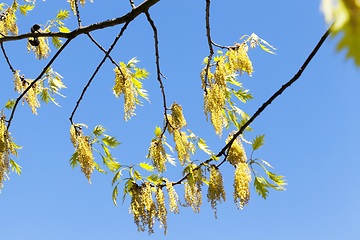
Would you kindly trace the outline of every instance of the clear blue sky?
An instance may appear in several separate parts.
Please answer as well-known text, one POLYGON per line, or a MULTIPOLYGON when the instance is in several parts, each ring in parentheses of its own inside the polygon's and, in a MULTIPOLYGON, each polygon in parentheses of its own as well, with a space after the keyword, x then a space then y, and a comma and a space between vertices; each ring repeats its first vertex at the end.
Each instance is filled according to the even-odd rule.
MULTIPOLYGON (((111 174, 93 173, 91 186, 79 168, 72 169, 68 162, 74 150, 69 138, 70 123, 68 119, 84 86, 104 55, 84 34, 72 41, 52 66, 62 75, 67 88, 62 91, 66 98, 57 98, 61 107, 42 104, 37 116, 33 115, 29 107, 20 105, 17 110, 10 131, 22 149, 17 160, 24 170, 21 177, 12 172, 10 181, 5 181, 0 196, 0 240, 26 239, 30 240, 65 239, 254 239, 280 240, 325 239, 358 240, 360 183, 359 112, 360 71, 351 60, 344 60, 345 52, 335 52, 336 39, 328 39, 298 81, 270 105, 252 125, 254 132, 246 136, 249 140, 259 134, 266 134, 266 143, 255 156, 270 162, 275 168, 275 172, 285 175, 288 183, 286 192, 271 191, 268 199, 264 200, 252 189, 249 205, 238 211, 232 199, 233 168, 226 164, 221 168, 227 192, 227 202, 218 206, 218 219, 214 218, 212 210, 206 199, 206 189, 203 193, 203 204, 198 215, 189 208, 180 208, 180 215, 168 214, 168 235, 164 238, 162 229, 155 226, 155 234, 138 233, 132 215, 128 213, 129 199, 115 208, 111 198, 111 174)), ((213 0, 211 7, 211 27, 213 40, 220 45, 231 45, 244 35, 255 33, 277 48, 276 55, 271 55, 258 48, 249 52, 254 68, 253 77, 241 77, 240 81, 252 92, 255 100, 238 106, 251 115, 278 89, 293 76, 326 30, 326 26, 319 10, 320 1, 257 1, 213 0)), ((151 104, 145 102, 144 107, 137 107, 135 116, 128 122, 123 121, 123 100, 114 98, 111 89, 114 83, 113 66, 108 60, 88 89, 73 122, 87 124, 91 130, 100 123, 108 129, 108 133, 117 137, 122 144, 111 152, 121 164, 131 164, 148 161, 145 157, 156 126, 161 126, 163 122, 162 98, 156 76, 153 36, 152 29, 143 14, 131 23, 111 55, 117 61, 126 62, 135 56, 141 61, 139 66, 151 73, 150 78, 144 81, 144 87, 149 92, 151 104)), ((208 54, 205 26, 205 1, 168 1, 162 0, 150 9, 150 13, 158 28, 161 70, 167 78, 164 82, 168 106, 174 101, 182 105, 189 129, 206 140, 212 151, 217 152, 224 146, 225 136, 220 140, 204 116, 200 74, 202 61, 208 54)), ((94 4, 87 1, 81 12, 83 26, 123 15, 131 9, 128 1, 94 0, 94 4)), ((28 78, 35 78, 49 60, 36 60, 33 53, 27 54, 25 40, 4 43, 12 65, 28 78)), ((19 34, 27 33, 33 24, 45 24, 47 20, 54 18, 59 9, 71 9, 66 1, 38 1, 35 8, 27 17, 19 16, 19 34)), ((1 84, 0 101, 3 106, 8 99, 18 97, 13 90, 12 74, 4 58, 0 57, 1 84)), ((117 26, 92 33, 94 37, 106 50, 121 28, 117 26)), ((181 177, 181 168, 171 168, 168 178, 174 182, 181 177)), ((75 15, 64 22, 71 31, 77 27, 75 15)), ((193 159, 206 159, 206 155, 198 154, 193 159)), ((181 187, 177 186, 177 191, 183 200, 181 187)), ((142 1, 134 1, 137 6, 142 1)), ((250 153, 249 145, 245 149, 250 153)))

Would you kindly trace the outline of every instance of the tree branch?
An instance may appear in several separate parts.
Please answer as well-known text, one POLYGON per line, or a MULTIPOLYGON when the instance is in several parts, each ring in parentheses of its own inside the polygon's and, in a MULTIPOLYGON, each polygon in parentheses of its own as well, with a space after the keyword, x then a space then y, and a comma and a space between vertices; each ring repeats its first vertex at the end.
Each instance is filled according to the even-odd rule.
POLYGON ((0 43, 1 47, 2 50, 5 58, 12 72, 15 73, 15 71, 10 63, 10 62, 6 54, 5 50, 3 46, 3 43, 0 43))
POLYGON ((0 38, 0 43, 9 41, 13 41, 17 40, 24 39, 31 37, 58 37, 72 39, 79 35, 89 33, 89 32, 105 28, 122 24, 128 22, 130 22, 142 13, 146 11, 155 4, 161 0, 146 0, 137 7, 130 12, 118 18, 97 23, 85 27, 81 27, 69 33, 56 32, 42 33, 28 33, 16 36, 8 36, 0 38))

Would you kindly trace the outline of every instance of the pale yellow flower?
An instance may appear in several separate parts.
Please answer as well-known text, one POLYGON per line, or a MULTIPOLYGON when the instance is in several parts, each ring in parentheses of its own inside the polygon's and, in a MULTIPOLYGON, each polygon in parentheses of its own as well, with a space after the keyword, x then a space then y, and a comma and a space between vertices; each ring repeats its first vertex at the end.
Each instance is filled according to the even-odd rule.
POLYGON ((213 166, 211 167, 209 185, 207 196, 208 200, 211 204, 212 209, 214 209, 215 218, 217 218, 217 203, 219 202, 226 201, 225 192, 223 184, 223 179, 221 173, 219 169, 213 166))
POLYGON ((245 163, 244 162, 240 162, 236 164, 236 168, 234 178, 234 182, 233 184, 234 188, 234 192, 233 197, 234 195, 234 201, 237 205, 238 208, 243 209, 244 206, 248 204, 248 202, 250 199, 250 190, 251 174, 249 166, 245 163))

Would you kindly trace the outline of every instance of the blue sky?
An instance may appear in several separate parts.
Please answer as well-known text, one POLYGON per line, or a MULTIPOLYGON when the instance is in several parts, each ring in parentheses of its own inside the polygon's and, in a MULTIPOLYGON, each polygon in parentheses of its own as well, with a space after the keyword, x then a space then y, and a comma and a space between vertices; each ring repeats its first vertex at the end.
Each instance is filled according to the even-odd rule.
MULTIPOLYGON (((328 38, 300 79, 269 106, 251 125, 255 132, 245 135, 250 140, 260 134, 265 134, 266 143, 254 156, 268 161, 275 167, 274 171, 285 176, 288 184, 285 192, 270 191, 267 201, 258 196, 255 189, 251 189, 251 202, 241 210, 237 210, 232 198, 233 167, 226 163, 221 168, 227 194, 227 202, 219 204, 217 220, 203 190, 203 204, 198 215, 189 208, 180 208, 180 215, 168 214, 168 235, 164 237, 162 229, 155 225, 155 234, 138 233, 132 215, 128 213, 129 199, 115 208, 111 198, 111 174, 93 173, 91 186, 79 168, 72 169, 68 162, 74 150, 69 138, 70 116, 84 86, 103 57, 103 53, 84 35, 75 38, 54 63, 53 68, 62 75, 66 88, 62 92, 67 98, 56 98, 61 107, 43 104, 34 116, 28 106, 18 106, 10 131, 20 147, 18 163, 23 167, 22 177, 12 173, 9 181, 5 181, 0 196, 0 240, 31 239, 174 239, 195 238, 208 239, 231 238, 254 239, 357 239, 360 209, 358 202, 360 196, 359 181, 359 103, 360 71, 351 60, 345 60, 345 52, 335 52, 337 39, 328 38)), ((213 41, 221 45, 233 45, 241 36, 255 33, 278 49, 275 56, 256 48, 248 53, 255 69, 252 77, 242 76, 239 80, 252 92, 255 99, 238 107, 251 115, 277 90, 295 74, 326 30, 326 26, 319 8, 320 1, 219 1, 213 0, 211 4, 211 28, 213 41)), ((111 90, 114 83, 113 65, 107 61, 90 86, 74 118, 74 122, 87 124, 90 130, 100 123, 123 144, 111 151, 120 163, 128 165, 145 161, 155 127, 163 124, 162 96, 156 77, 153 32, 144 14, 131 22, 111 55, 117 61, 126 62, 136 56, 140 61, 139 66, 150 72, 149 79, 144 80, 144 88, 149 92, 151 104, 145 102, 143 107, 137 107, 135 116, 126 123, 123 119, 123 100, 115 98, 111 90)), ((167 78, 164 82, 168 106, 174 101, 182 105, 189 129, 205 140, 214 152, 218 152, 224 145, 226 134, 220 140, 204 115, 200 74, 203 59, 209 54, 205 29, 205 1, 166 1, 162 0, 149 10, 158 29, 161 71, 167 78)), ((81 12, 83 26, 121 16, 130 10, 129 1, 95 0, 92 4, 88 0, 81 12)), ((36 60, 33 53, 27 54, 26 40, 4 43, 11 64, 28 78, 35 78, 49 60, 36 60)), ((39 1, 28 17, 18 16, 19 34, 28 33, 33 24, 44 24, 55 17, 58 10, 71 8, 66 1, 39 1)), ((0 101, 4 104, 10 98, 16 98, 11 73, 5 59, 0 57, 1 78, 0 101)), ((93 37, 107 50, 121 26, 92 32, 93 37)), ((181 177, 181 168, 169 167, 170 171, 164 176, 175 182, 181 177)), ((71 31, 77 27, 75 15, 64 22, 71 31)), ((206 160, 206 155, 199 153, 193 158, 206 160)), ((182 186, 176 189, 182 200, 182 186)), ((246 146, 246 151, 250 153, 251 146, 246 146)), ((95 155, 97 161, 101 162, 99 156, 95 155)), ((137 6, 142 1, 134 1, 137 6)))

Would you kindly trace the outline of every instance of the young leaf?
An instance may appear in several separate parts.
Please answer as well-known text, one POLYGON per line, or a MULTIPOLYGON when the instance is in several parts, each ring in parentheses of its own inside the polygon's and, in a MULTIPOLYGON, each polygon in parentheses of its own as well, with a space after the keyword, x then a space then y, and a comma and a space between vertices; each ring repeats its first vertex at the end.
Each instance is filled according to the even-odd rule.
POLYGON ((151 182, 155 184, 157 184, 158 180, 159 174, 155 174, 151 175, 145 178, 149 181, 150 182, 151 182))
POLYGON ((54 19, 66 20, 64 19, 69 18, 69 15, 70 11, 64 10, 60 10, 57 14, 56 18, 54 19))
POLYGON ((106 130, 102 125, 99 125, 95 126, 95 127, 93 131, 93 134, 97 137, 101 135, 105 135, 104 134, 106 130))
POLYGON ((280 175, 275 174, 277 173, 267 172, 268 176, 277 186, 271 186, 275 189, 280 191, 285 190, 284 185, 287 185, 287 183, 285 183, 284 177, 280 175))
POLYGON ((125 184, 124 190, 123 201, 124 203, 126 195, 129 191, 130 192, 131 189, 133 185, 133 181, 132 179, 128 179, 128 180, 125 184))
POLYGON ((9 110, 13 109, 14 106, 16 101, 12 99, 11 100, 9 99, 5 105, 5 109, 6 108, 9 110))
POLYGON ((266 201, 266 198, 268 194, 268 190, 265 188, 269 186, 266 183, 265 179, 264 179, 261 177, 259 177, 255 176, 254 185, 255 188, 259 195, 261 195, 266 201))
POLYGON ((16 163, 16 162, 11 159, 10 160, 10 164, 12 168, 12 171, 15 171, 20 177, 21 175, 21 170, 22 172, 21 167, 21 166, 16 163))
POLYGON ((55 48, 60 49, 62 45, 63 41, 57 37, 53 37, 52 40, 52 42, 55 48))
POLYGON ((141 180, 142 180, 142 178, 139 172, 135 170, 133 170, 134 176, 136 179, 141 180))
POLYGON ((66 27, 62 26, 58 26, 59 31, 64 33, 68 33, 71 31, 66 27))
POLYGON ((20 5, 20 8, 19 8, 21 15, 22 13, 25 17, 27 13, 27 12, 32 10, 33 9, 35 5, 27 4, 23 4, 25 5, 20 5))
POLYGON ((117 202, 116 202, 118 194, 118 192, 117 185, 116 185, 113 190, 112 198, 115 205, 116 206, 117 206, 117 202))
POLYGON ((147 163, 143 162, 144 163, 137 164, 145 170, 149 171, 153 171, 154 168, 156 168, 152 166, 147 163))
POLYGON ((121 173, 122 170, 119 170, 121 171, 118 171, 115 175, 112 180, 112 185, 114 185, 117 180, 121 178, 122 174, 121 173))
POLYGON ((253 150, 254 151, 258 149, 263 145, 266 143, 264 143, 264 139, 265 133, 264 135, 260 135, 258 136, 254 139, 253 140, 252 146, 253 150))
POLYGON ((119 145, 121 143, 117 142, 117 141, 115 137, 105 136, 107 137, 102 138, 102 140, 104 144, 113 148, 119 145))
POLYGON ((75 152, 72 156, 70 160, 69 159, 70 165, 72 166, 73 170, 76 165, 77 167, 78 152, 75 152))

